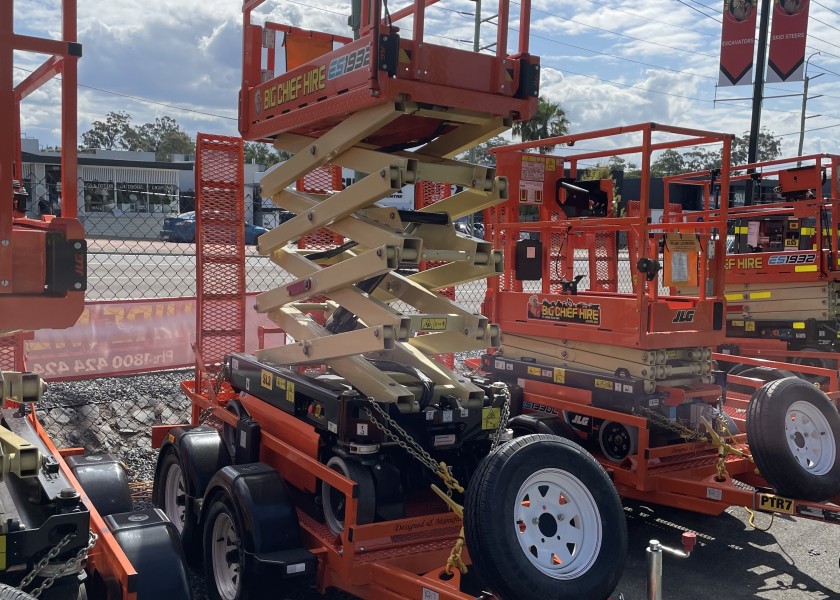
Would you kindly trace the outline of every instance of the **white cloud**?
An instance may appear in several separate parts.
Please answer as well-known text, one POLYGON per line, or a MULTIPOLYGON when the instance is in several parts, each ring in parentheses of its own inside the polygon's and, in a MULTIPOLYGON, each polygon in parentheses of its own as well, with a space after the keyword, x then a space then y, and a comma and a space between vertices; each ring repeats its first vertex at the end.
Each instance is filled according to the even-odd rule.
MULTIPOLYGON (((653 120, 690 127, 743 133, 750 128, 750 101, 718 102, 714 100, 751 96, 751 86, 716 91, 721 24, 674 0, 644 3, 628 0, 533 0, 531 52, 543 58, 542 94, 564 105, 575 132, 653 120)), ((79 90, 79 129, 81 133, 110 111, 125 110, 137 124, 165 115, 173 116, 192 136, 197 130, 235 135, 241 63, 241 2, 226 0, 121 0, 117 1, 79 0, 79 40, 85 47, 80 64, 80 83, 125 95, 119 96, 84 87, 79 90), (198 111, 188 112, 125 97, 130 96, 198 111)), ((805 121, 813 130, 840 123, 840 109, 833 108, 840 96, 840 53, 833 45, 840 22, 840 0, 821 0, 821 5, 811 4, 811 20, 808 52, 825 51, 811 60, 808 74, 827 73, 812 81, 811 92, 822 97, 810 100, 808 113, 824 115, 805 121)), ((325 0, 287 0, 264 3, 255 17, 348 36, 349 0, 336 3, 325 0)), ((426 9, 427 42, 467 49, 473 37, 472 0, 445 0, 426 9)), ((24 105, 22 130, 50 145, 57 142, 58 106, 57 85, 51 84, 28 98, 24 105)), ((18 0, 15 26, 18 33, 57 36, 60 29, 60 0, 18 0)), ((800 97, 765 99, 762 123, 777 134, 798 132, 800 97)), ((833 151, 836 128, 807 133, 805 151, 833 151)), ((800 93, 802 83, 768 86, 767 96, 800 93)), ((15 66, 31 70, 39 64, 39 57, 17 54, 15 66)), ((492 21, 482 24, 481 45, 496 41, 492 21)), ((784 137, 785 153, 795 152, 798 135, 784 137)), ((403 36, 410 36, 412 19, 397 22, 403 36)), ((519 4, 511 4, 511 27, 518 27, 519 4)), ((388 3, 392 14, 411 3, 403 0, 388 3)), ((486 2, 482 17, 490 17, 496 4, 486 2)), ((509 48, 516 44, 518 31, 510 31, 509 48)), ((20 69, 15 74, 17 82, 28 74, 20 69)))

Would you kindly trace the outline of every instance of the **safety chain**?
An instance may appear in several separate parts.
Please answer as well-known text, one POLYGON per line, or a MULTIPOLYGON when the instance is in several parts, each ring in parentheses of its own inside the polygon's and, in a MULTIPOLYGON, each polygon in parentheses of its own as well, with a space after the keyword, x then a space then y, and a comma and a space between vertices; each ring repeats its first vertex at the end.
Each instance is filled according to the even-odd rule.
MULTIPOLYGON (((75 570, 80 570, 83 562, 87 557, 88 552, 94 547, 98 539, 98 535, 90 530, 88 544, 83 547, 73 556, 68 559, 51 575, 45 578, 39 587, 28 593, 37 599, 42 592, 49 588, 60 578, 66 574, 72 572, 71 567, 75 567, 75 570)), ((64 536, 35 566, 32 571, 25 576, 17 588, 21 590, 32 582, 38 574, 47 566, 50 561, 60 554, 63 548, 76 536, 75 532, 64 536)))
POLYGON ((505 398, 502 408, 498 426, 492 436, 491 452, 495 451, 501 441, 503 433, 506 429, 509 420, 510 412, 511 396, 510 391, 507 385, 502 383, 493 385, 494 390, 500 388, 505 398))
POLYGON ((424 449, 392 418, 369 396, 368 401, 372 408, 386 423, 380 423, 373 414, 370 408, 366 408, 369 419, 377 427, 389 438, 396 443, 404 450, 441 478, 451 493, 453 489, 462 493, 464 489, 453 476, 449 467, 443 463, 439 463, 424 449))
POLYGON ((658 426, 673 432, 677 434, 681 437, 689 441, 711 441, 708 435, 685 426, 671 421, 666 417, 657 412, 645 407, 635 407, 633 412, 644 416, 658 426))

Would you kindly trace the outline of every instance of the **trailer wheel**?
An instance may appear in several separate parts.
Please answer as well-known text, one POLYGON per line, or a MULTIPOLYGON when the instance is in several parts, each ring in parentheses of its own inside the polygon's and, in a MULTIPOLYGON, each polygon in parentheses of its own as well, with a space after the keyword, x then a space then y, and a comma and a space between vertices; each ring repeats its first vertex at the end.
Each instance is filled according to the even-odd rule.
MULTIPOLYGON (((833 360, 813 357, 793 357, 791 362, 798 365, 816 367, 830 370, 835 368, 833 360)), ((811 383, 816 383, 822 386, 826 386, 830 380, 828 377, 806 373, 800 373, 800 377, 811 383)), ((818 347, 805 347, 803 350, 814 352, 819 352, 824 351, 818 347)))
MULTIPOLYGON (((375 517, 376 502, 376 492, 372 474, 368 468, 352 460, 346 460, 338 456, 334 456, 327 461, 327 466, 355 482, 359 487, 357 501, 357 524, 361 525, 373 522, 375 517)), ((344 494, 322 480, 321 490, 324 514, 328 526, 333 533, 337 535, 344 531, 345 524, 345 516, 346 498, 344 494)))
POLYGON ((615 421, 604 421, 600 428, 598 439, 600 448, 605 457, 611 462, 617 464, 622 462, 629 456, 636 454, 638 446, 638 428, 615 421))
POLYGON ((623 509, 617 493, 605 471, 592 456, 576 443, 556 436, 538 434, 513 439, 485 458, 467 489, 464 521, 467 545, 477 572, 500 600, 580 598, 599 600, 607 598, 617 586, 627 553, 627 532, 623 509))
POLYGON ((780 494, 812 501, 823 501, 840 493, 840 461, 837 453, 840 436, 840 414, 830 399, 812 384, 795 376, 766 384, 754 394, 749 404, 747 415, 748 440, 756 465, 769 484, 780 494))
POLYGON ((0 600, 35 600, 35 597, 24 591, 8 585, 0 583, 0 600))
POLYGON ((170 449, 163 461, 160 471, 161 482, 155 504, 160 507, 175 527, 179 534, 183 534, 186 521, 186 500, 187 494, 185 480, 179 459, 175 451, 170 449))
POLYGON ((205 526, 204 541, 204 561, 209 595, 214 600, 245 600, 250 597, 252 582, 246 581, 243 561, 244 555, 241 534, 237 527, 234 512, 227 497, 220 495, 214 498, 210 506, 205 526))
MULTIPOLYGON (((766 382, 770 382, 789 377, 796 377, 796 374, 790 371, 771 367, 743 365, 737 365, 728 373, 742 377, 757 379, 766 382)), ((730 383, 729 388, 733 391, 750 394, 755 393, 755 388, 745 385, 730 383)))

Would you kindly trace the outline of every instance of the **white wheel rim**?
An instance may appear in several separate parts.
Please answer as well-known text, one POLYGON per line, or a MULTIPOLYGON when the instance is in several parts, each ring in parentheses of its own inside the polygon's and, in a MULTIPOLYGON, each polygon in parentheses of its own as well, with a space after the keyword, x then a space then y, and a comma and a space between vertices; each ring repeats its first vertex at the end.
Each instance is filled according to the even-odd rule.
POLYGON ((221 512, 213 523, 212 550, 212 567, 216 588, 222 600, 234 600, 237 595, 240 583, 240 564, 238 559, 239 549, 238 539, 234 525, 229 515, 221 512))
POLYGON ((179 465, 176 463, 171 465, 166 474, 164 494, 164 508, 166 515, 175 526, 179 533, 182 533, 184 527, 186 508, 185 504, 186 498, 186 494, 183 475, 179 465))
POLYGON ((514 526, 518 541, 525 557, 541 572, 555 579, 571 580, 579 577, 591 568, 600 553, 602 538, 602 525, 597 503, 587 488, 578 478, 563 470, 550 468, 533 473, 520 487, 515 499, 514 514, 514 526))
POLYGON ((788 409, 785 417, 785 437, 790 451, 801 468, 812 475, 821 476, 831 471, 835 463, 836 457, 836 442, 834 438, 827 417, 813 404, 806 401, 795 401, 788 409))

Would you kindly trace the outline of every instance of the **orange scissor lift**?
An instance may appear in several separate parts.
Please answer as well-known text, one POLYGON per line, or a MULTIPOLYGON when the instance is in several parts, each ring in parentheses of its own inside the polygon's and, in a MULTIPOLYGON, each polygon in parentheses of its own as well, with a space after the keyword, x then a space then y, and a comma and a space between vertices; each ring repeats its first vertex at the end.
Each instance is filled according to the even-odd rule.
POLYGON ((77 41, 76 0, 62 0, 59 39, 17 34, 13 30, 15 2, 0 4, 0 212, 0 331, 3 335, 0 370, 0 392, 3 402, 0 430, 0 522, 0 591, 4 597, 56 600, 129 600, 156 595, 173 598, 188 595, 188 584, 179 547, 170 534, 172 526, 159 510, 134 511, 126 473, 118 460, 106 454, 84 455, 84 448, 57 449, 35 413, 45 388, 39 376, 25 370, 24 341, 33 329, 72 327, 83 311, 87 272, 85 231, 77 218, 77 64, 83 49, 77 41), (62 201, 62 217, 27 216, 34 177, 23 169, 21 153, 21 104, 33 93, 60 74, 62 201), (44 55, 44 62, 21 81, 14 83, 14 52, 44 55))
MULTIPOLYGON (((692 221, 673 218, 651 224, 648 201, 650 154, 656 150, 712 143, 722 145, 723 165, 729 164, 730 136, 655 124, 644 124, 513 145, 496 150, 499 172, 509 178, 509 201, 486 212, 493 244, 517 259, 508 261, 497 285, 489 285, 484 311, 498 321, 505 334, 500 348, 471 363, 487 377, 504 379, 521 399, 522 414, 510 421, 519 432, 549 431, 581 437, 611 475, 621 496, 717 515, 730 505, 838 522, 840 507, 826 502, 840 494, 840 468, 831 457, 837 446, 809 444, 823 432, 812 422, 831 401, 812 385, 795 378, 764 388, 753 398, 746 421, 752 445, 728 413, 725 374, 713 369, 712 350, 725 340, 724 242, 729 213, 727 204, 697 212, 692 221), (614 214, 611 181, 581 181, 582 166, 600 158, 628 154, 641 156, 641 198, 629 200, 626 215, 614 214), (594 144, 606 138, 608 148, 561 156, 528 153, 537 146, 594 144), (676 281, 693 281, 693 294, 671 295, 666 291, 676 281), (522 204, 538 206, 538 221, 520 220, 522 204), (789 422, 791 404, 799 417, 794 428, 789 422), (627 251, 619 245, 619 233, 627 239, 627 251), (814 450, 823 454, 814 458, 803 455, 814 450)), ((717 176, 722 196, 728 198, 730 174, 725 166, 717 176)), ((821 421, 822 429, 838 429, 836 410, 821 421)))
POLYGON ((487 242, 455 232, 452 221, 506 200, 507 182, 492 169, 455 160, 455 155, 534 114, 538 94, 539 62, 528 53, 529 1, 521 2, 516 50, 508 52, 509 2, 498 2, 496 50, 490 55, 432 44, 424 35, 425 14, 435 2, 418 0, 393 13, 379 0, 362 1, 355 39, 263 21, 256 13, 262 0, 244 2, 244 65, 239 126, 244 139, 270 142, 293 156, 262 177, 263 194, 295 216, 259 238, 258 251, 293 279, 257 296, 254 308, 269 317, 293 341, 244 355, 245 275, 243 241, 242 139, 202 135, 197 146, 197 380, 182 385, 194 405, 191 425, 155 429, 153 440, 160 448, 153 498, 179 528, 188 559, 203 566, 213 599, 274 598, 277 589, 314 584, 321 591, 334 587, 368 599, 433 598, 460 600, 494 595, 503 600, 543 597, 606 599, 617 584, 626 551, 626 529, 619 499, 604 470, 574 444, 550 434, 504 443, 510 401, 506 386, 473 382, 434 358, 442 354, 497 346, 499 327, 447 298, 447 287, 498 275, 503 261, 487 242), (464 190, 418 210, 400 211, 375 204, 406 185, 423 181, 456 184, 464 190), (316 181, 341 166, 358 172, 355 183, 342 189, 316 181), (408 16, 413 20, 408 33, 394 25, 408 16))
MULTIPOLYGON (((727 305, 727 338, 717 359, 730 366, 729 373, 734 376, 772 379, 792 372, 818 384, 831 395, 838 390, 837 379, 840 357, 838 353, 838 280, 839 276, 837 227, 838 215, 837 165, 840 158, 829 155, 812 155, 769 161, 737 167, 732 181, 754 180, 756 190, 762 180, 776 183, 772 192, 759 195, 751 205, 730 207, 725 278, 727 305), (829 186, 828 196, 822 194, 826 182, 829 186)), ((716 183, 708 172, 665 177, 665 197, 667 206, 672 184, 701 187, 706 208, 718 204, 716 183)), ((674 293, 692 292, 690 288, 677 285, 674 293)))

